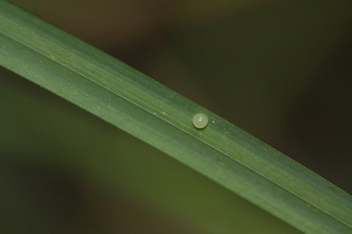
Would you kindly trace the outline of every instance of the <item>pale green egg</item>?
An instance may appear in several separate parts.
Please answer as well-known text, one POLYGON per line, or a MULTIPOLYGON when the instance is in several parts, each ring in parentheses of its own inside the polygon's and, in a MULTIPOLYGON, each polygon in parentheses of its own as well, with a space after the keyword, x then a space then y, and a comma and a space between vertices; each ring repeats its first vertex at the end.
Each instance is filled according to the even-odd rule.
POLYGON ((205 114, 201 113, 197 113, 196 116, 195 114, 192 121, 194 126, 199 129, 202 129, 206 127, 208 123, 208 118, 205 114))

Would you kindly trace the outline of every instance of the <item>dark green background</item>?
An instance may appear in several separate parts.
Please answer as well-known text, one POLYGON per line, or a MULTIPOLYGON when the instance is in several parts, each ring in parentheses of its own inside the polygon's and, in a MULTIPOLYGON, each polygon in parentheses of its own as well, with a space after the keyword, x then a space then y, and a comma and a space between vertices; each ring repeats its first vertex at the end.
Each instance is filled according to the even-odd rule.
MULTIPOLYGON (((219 115, 294 159, 351 194, 352 109, 352 1, 236 1, 224 0, 219 2, 194 0, 182 1, 153 0, 143 1, 22 0, 12 2, 121 60, 219 115)), ((0 196, 1 233, 239 233, 299 233, 295 229, 176 161, 43 89, 1 68, 0 76, 0 185, 3 191, 0 196)))

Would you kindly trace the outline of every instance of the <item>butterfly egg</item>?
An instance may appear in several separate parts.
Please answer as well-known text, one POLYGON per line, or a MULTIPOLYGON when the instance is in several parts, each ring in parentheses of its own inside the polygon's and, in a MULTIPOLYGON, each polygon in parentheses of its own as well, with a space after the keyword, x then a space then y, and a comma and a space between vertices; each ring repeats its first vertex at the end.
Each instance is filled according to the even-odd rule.
POLYGON ((201 113, 197 113, 196 116, 195 114, 192 121, 194 126, 199 129, 202 129, 206 127, 208 123, 208 118, 205 114, 201 113))

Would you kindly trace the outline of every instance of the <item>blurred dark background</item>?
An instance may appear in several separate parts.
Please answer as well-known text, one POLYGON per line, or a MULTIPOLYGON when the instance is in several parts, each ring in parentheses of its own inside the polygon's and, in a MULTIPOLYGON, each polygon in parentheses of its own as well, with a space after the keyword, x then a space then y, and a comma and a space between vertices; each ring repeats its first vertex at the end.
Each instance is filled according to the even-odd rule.
MULTIPOLYGON (((351 194, 352 108, 352 1, 306 1, 242 0, 238 1, 162 0, 103 0, 97 1, 69 0, 10 0, 15 4, 115 57, 210 110, 289 156, 347 192, 351 194)), ((2 68, 0 72, 0 192, 0 233, 225 233, 300 233, 295 229, 180 163, 49 92, 2 68)))

